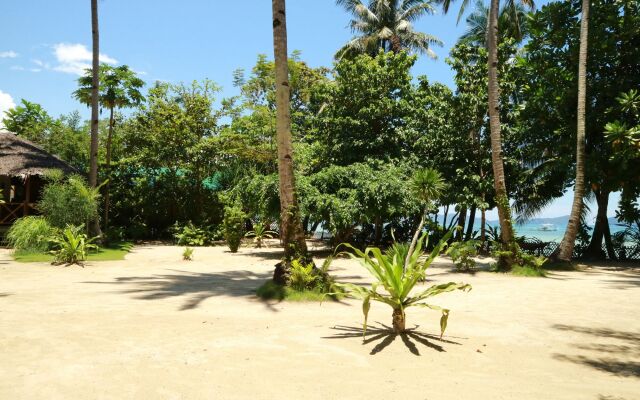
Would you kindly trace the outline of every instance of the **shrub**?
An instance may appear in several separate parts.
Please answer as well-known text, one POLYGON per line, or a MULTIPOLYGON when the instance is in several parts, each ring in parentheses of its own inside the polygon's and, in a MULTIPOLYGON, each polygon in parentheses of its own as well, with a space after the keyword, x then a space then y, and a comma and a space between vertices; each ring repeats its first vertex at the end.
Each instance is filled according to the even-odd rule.
POLYGON ((316 275, 314 272, 314 264, 309 262, 306 266, 300 259, 296 259, 292 261, 289 282, 290 286, 295 290, 302 291, 315 288, 316 275))
POLYGON ((314 263, 309 263, 305 264, 303 260, 297 259, 292 261, 289 277, 289 286, 280 285, 271 280, 266 282, 256 290, 256 294, 263 299, 267 299, 299 301, 322 301, 328 296, 335 300, 337 300, 343 297, 343 290, 336 285, 333 277, 327 272, 332 260, 330 256, 325 261, 320 269, 314 267, 314 263))
POLYGON ((203 246, 210 243, 212 240, 209 233, 206 229, 194 226, 192 222, 188 222, 186 225, 182 226, 176 224, 173 229, 174 233, 173 235, 176 240, 178 245, 197 246, 203 246))
POLYGON ((468 272, 474 270, 476 267, 476 262, 472 257, 477 256, 480 243, 474 240, 463 242, 455 242, 448 248, 447 253, 452 259, 457 270, 463 272, 468 272))
MULTIPOLYGON (((510 271, 515 275, 524 276, 536 276, 543 277, 546 275, 542 267, 549 260, 543 256, 537 256, 525 253, 520 248, 517 243, 513 243, 511 247, 515 250, 501 249, 501 243, 494 242, 492 247, 497 250, 492 251, 492 257, 493 257, 499 260, 503 258, 511 258, 515 261, 510 271)), ((503 271, 498 262, 491 265, 491 270, 496 271, 503 271)))
POLYGON ((6 239, 9 246, 19 251, 24 251, 43 252, 49 249, 49 238, 54 234, 55 230, 43 216, 28 216, 16 220, 7 232, 6 239))
POLYGON ((186 247, 183 252, 182 256, 184 261, 192 261, 193 259, 194 248, 186 247))
POLYGON ((69 225, 58 234, 51 237, 50 240, 54 246, 54 250, 51 252, 54 256, 53 265, 66 264, 66 265, 77 264, 82 265, 82 262, 86 260, 88 250, 97 250, 98 246, 92 243, 96 238, 89 239, 86 234, 83 233, 84 225, 76 226, 69 225))
POLYGON ((237 207, 226 207, 223 224, 224 228, 224 236, 231 252, 237 252, 240 245, 241 239, 243 236, 244 221, 246 217, 242 210, 237 207))
POLYGON ((391 251, 384 254, 376 247, 368 248, 363 252, 348 244, 342 244, 350 249, 354 253, 346 253, 351 257, 358 260, 376 280, 370 288, 348 283, 336 283, 335 285, 343 289, 347 296, 363 300, 364 321, 363 326, 363 336, 366 332, 368 315, 371 300, 384 303, 392 307, 392 323, 394 331, 398 333, 405 331, 405 308, 416 306, 432 309, 441 312, 440 327, 442 336, 447 326, 449 311, 436 305, 425 303, 424 300, 439 294, 456 290, 468 291, 472 287, 467 284, 451 282, 432 286, 412 296, 410 294, 415 285, 426 278, 426 271, 435 258, 444 248, 451 235, 450 231, 435 247, 428 258, 421 262, 423 254, 422 248, 426 235, 422 236, 405 264, 400 247, 396 247, 397 251, 391 251), (377 292, 380 286, 384 287, 384 292, 377 292))
POLYGON ((245 234, 246 237, 252 237, 255 244, 257 248, 261 248, 265 238, 271 238, 275 237, 278 233, 268 230, 263 224, 258 224, 254 226, 254 230, 250 231, 245 234))
POLYGON ((41 199, 37 206, 51 225, 60 228, 64 228, 68 225, 83 225, 98 217, 98 211, 99 189, 90 188, 82 177, 73 175, 66 179, 57 174, 51 175, 47 176, 48 183, 43 189, 41 199))

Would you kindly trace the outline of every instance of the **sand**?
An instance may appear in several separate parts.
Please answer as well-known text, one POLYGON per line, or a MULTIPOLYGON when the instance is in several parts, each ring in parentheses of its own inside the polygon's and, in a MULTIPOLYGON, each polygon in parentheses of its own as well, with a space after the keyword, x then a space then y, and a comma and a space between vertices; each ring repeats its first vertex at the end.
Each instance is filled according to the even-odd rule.
MULTIPOLYGON (((458 399, 593 399, 624 400, 640 399, 640 271, 593 267, 581 272, 556 272, 548 278, 522 278, 485 272, 472 275, 451 273, 451 263, 441 258, 431 271, 431 282, 463 281, 474 285, 470 293, 447 293, 432 302, 451 309, 449 326, 443 341, 439 341, 438 313, 421 309, 409 309, 407 323, 414 329, 409 335, 396 337, 383 330, 391 323, 391 310, 384 304, 373 303, 370 318, 372 328, 364 344, 361 335, 362 312, 359 301, 313 303, 263 302, 252 295, 256 287, 269 278, 280 250, 242 248, 234 255, 222 247, 196 248, 193 262, 182 261, 179 246, 138 246, 124 261, 88 264, 86 268, 14 263, 6 250, 0 250, 0 399, 458 399)), ((366 274, 356 262, 341 259, 336 261, 332 272, 345 281, 367 282, 366 274)))

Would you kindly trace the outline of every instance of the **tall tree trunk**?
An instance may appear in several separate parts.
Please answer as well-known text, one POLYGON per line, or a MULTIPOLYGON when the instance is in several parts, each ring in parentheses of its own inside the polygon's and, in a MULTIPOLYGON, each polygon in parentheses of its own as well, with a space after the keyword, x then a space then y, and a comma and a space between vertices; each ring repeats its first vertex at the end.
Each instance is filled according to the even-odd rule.
POLYGON ((480 238, 481 244, 481 249, 485 250, 486 248, 485 243, 486 245, 486 212, 485 208, 481 208, 481 234, 480 238))
POLYGON ((447 218, 449 209, 449 205, 448 204, 445 206, 443 220, 442 226, 445 227, 446 227, 447 218))
POLYGON ((105 166, 106 172, 107 182, 104 188, 104 219, 103 224, 106 230, 109 225, 110 197, 111 171, 112 143, 113 132, 115 120, 114 117, 114 111, 113 106, 110 110, 109 127, 106 148, 106 159, 105 166))
MULTIPOLYGON (((98 159, 99 133, 98 129, 99 117, 99 36, 98 13, 98 0, 91 0, 92 32, 92 79, 91 102, 91 129, 90 154, 89 184, 91 188, 96 188, 98 179, 98 159)), ((99 217, 90 222, 89 232, 95 236, 101 236, 99 217)))
MULTIPOLYGON (((501 132, 501 126, 499 108, 498 54, 498 28, 499 0, 491 0, 489 15, 488 50, 488 91, 489 113, 492 164, 494 176, 494 186, 501 230, 501 238, 504 245, 511 251, 514 246, 514 232, 512 223, 510 206, 506 188, 506 182, 502 155, 501 132)), ((499 264, 502 269, 510 269, 514 261, 511 257, 504 257, 499 264)))
POLYGON ((382 237, 382 232, 383 224, 381 216, 377 216, 375 219, 374 227, 375 231, 374 237, 374 241, 376 245, 379 245, 381 241, 382 237))
POLYGON ((475 224, 476 212, 477 208, 475 204, 471 207, 470 213, 469 220, 465 236, 465 240, 471 240, 473 233, 473 229, 475 224))
POLYGON ((276 81, 276 124, 278 159, 279 188, 281 215, 280 231, 284 247, 285 255, 285 262, 281 263, 274 273, 274 281, 281 283, 286 283, 288 270, 287 264, 292 259, 298 257, 308 258, 308 254, 296 194, 290 112, 290 93, 288 63, 286 19, 286 9, 285 0, 272 0, 273 32, 276 81))
POLYGON ((464 231, 466 223, 467 213, 467 208, 468 207, 465 206, 461 207, 461 208, 458 220, 457 229, 458 229, 455 236, 457 241, 462 241, 463 239, 464 231))
POLYGON ((605 231, 608 230, 608 221, 607 214, 609 195, 609 191, 602 189, 594 191, 598 208, 597 211, 596 220, 591 240, 589 245, 585 251, 584 257, 590 259, 605 259, 606 256, 602 249, 603 240, 605 236, 605 231))
POLYGON ((586 84, 588 41, 589 0, 582 0, 582 7, 578 75, 577 131, 576 160, 576 177, 574 189, 574 195, 571 213, 563 238, 557 251, 552 254, 551 258, 556 258, 561 261, 570 262, 572 258, 574 247, 580 224, 580 219, 582 212, 585 187, 585 118, 586 96, 586 84))

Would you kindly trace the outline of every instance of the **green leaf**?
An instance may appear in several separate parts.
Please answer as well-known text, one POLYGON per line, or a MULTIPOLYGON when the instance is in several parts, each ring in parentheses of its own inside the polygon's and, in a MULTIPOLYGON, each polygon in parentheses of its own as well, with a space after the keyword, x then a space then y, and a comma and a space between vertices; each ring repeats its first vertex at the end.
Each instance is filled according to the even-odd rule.
POLYGON ((371 296, 366 296, 364 299, 362 307, 364 316, 363 331, 363 339, 364 339, 366 335, 367 325, 368 315, 370 308, 370 300, 371 296))

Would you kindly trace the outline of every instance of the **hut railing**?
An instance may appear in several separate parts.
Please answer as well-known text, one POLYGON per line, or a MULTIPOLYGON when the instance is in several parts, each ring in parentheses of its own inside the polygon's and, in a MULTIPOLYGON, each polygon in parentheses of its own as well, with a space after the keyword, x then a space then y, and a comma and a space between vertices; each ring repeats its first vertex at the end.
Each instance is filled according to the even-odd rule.
POLYGON ((35 203, 23 202, 18 203, 16 202, 6 203, 0 203, 0 225, 9 225, 17 219, 34 213, 35 209, 35 203))

